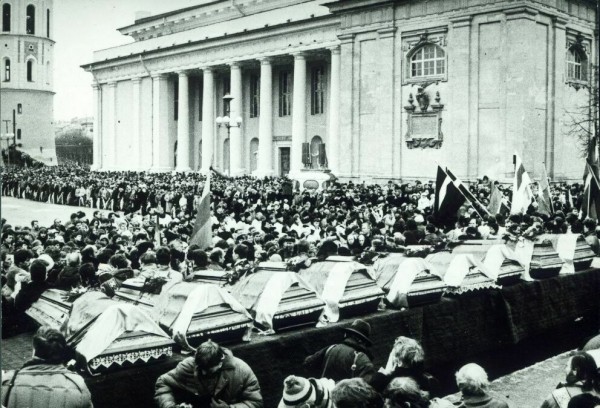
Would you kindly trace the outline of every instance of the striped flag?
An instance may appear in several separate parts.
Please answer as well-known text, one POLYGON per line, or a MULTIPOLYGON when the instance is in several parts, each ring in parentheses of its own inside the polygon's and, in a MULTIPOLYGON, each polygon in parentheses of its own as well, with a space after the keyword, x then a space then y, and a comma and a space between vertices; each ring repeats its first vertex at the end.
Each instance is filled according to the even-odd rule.
POLYGON ((600 184, 594 170, 590 164, 586 162, 587 173, 584 185, 583 203, 582 204, 581 212, 586 216, 597 220, 600 213, 600 184))
POLYGON ((490 197, 489 204, 487 208, 490 213, 494 215, 499 213, 502 206, 502 202, 503 196, 502 191, 498 188, 496 184, 492 183, 491 186, 491 192, 490 197))
POLYGON ((454 218, 460 207, 465 203, 466 199, 455 186, 451 178, 441 166, 438 166, 436 181, 436 189, 434 203, 434 213, 439 222, 443 222, 454 218))
POLYGON ((484 212, 489 215, 489 212, 486 207, 482 205, 466 186, 462 182, 462 181, 455 176, 447 167, 446 171, 452 180, 453 183, 460 192, 472 206, 476 211, 481 218, 484 212))
POLYGON ((541 214, 545 214, 549 216, 553 214, 553 207, 550 192, 549 178, 548 178, 546 170, 545 165, 543 165, 542 170, 542 176, 539 184, 538 197, 537 199, 538 203, 538 212, 541 214))
POLYGON ((210 170, 207 174, 207 178, 204 186, 203 191, 197 211, 197 215, 191 238, 189 242, 190 245, 195 244, 199 245, 200 249, 205 249, 212 246, 212 226, 210 210, 210 179, 211 173, 210 170))
POLYGON ((515 165, 515 174, 513 182, 513 193, 511 210, 511 214, 516 214, 525 213, 531 203, 531 199, 534 197, 530 187, 531 180, 523 165, 521 158, 517 155, 515 155, 516 160, 515 165))

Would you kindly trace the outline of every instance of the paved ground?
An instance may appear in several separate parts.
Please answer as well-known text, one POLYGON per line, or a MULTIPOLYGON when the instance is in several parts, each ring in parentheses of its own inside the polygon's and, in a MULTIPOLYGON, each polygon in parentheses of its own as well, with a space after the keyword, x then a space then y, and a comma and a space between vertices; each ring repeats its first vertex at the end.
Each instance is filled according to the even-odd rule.
MULTIPOLYGON (((70 216, 73 212, 82 211, 90 218, 95 210, 90 208, 50 204, 23 199, 2 196, 0 199, 1 203, 0 210, 1 216, 6 219, 10 225, 29 225, 32 220, 37 219, 41 226, 50 226, 56 218, 61 219, 63 224, 69 220, 70 216)), ((105 214, 109 211, 101 211, 105 214)))

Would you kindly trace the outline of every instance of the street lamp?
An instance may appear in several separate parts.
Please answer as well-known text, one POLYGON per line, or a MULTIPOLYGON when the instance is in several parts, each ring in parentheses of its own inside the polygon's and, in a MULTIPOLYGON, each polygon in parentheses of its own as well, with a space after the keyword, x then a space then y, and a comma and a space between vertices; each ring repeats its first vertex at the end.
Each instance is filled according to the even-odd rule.
MULTIPOLYGON (((227 135, 229 139, 230 137, 231 128, 240 127, 242 123, 242 117, 231 118, 229 117, 230 111, 230 107, 231 101, 235 98, 228 94, 227 94, 223 96, 223 100, 226 102, 225 109, 225 116, 221 117, 220 116, 216 118, 216 123, 218 128, 221 128, 223 125, 227 130, 227 135)), ((231 140, 230 145, 231 147, 231 140)))

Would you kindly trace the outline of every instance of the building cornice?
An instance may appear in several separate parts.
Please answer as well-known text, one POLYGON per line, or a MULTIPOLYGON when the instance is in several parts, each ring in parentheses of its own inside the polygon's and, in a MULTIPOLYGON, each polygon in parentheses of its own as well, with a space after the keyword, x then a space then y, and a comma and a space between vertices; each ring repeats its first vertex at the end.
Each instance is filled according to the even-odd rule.
POLYGON ((50 43, 53 45, 56 43, 53 39, 46 37, 34 35, 26 34, 10 33, 6 33, 2 32, 2 37, 7 38, 7 39, 11 37, 22 39, 27 39, 32 41, 37 40, 41 40, 45 42, 50 43))
POLYGON ((57 94, 53 91, 44 90, 30 89, 18 88, 1 86, 0 91, 1 92, 7 91, 16 92, 39 93, 42 93, 54 95, 57 94))

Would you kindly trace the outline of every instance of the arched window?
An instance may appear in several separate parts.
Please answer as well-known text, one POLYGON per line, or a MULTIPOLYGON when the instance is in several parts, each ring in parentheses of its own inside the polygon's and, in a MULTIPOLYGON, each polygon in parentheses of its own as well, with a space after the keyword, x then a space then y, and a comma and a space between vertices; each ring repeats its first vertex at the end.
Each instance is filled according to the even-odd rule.
POLYGON ((31 59, 27 61, 27 81, 29 82, 33 82, 34 80, 34 73, 33 75, 34 67, 34 61, 31 59))
POLYGON ((5 32, 10 32, 11 30, 11 5, 7 3, 4 3, 2 7, 2 31, 5 32))
POLYGON ((9 82, 11 77, 11 64, 10 59, 6 58, 4 61, 4 82, 9 82))
POLYGON ((174 162, 173 166, 176 167, 177 165, 177 154, 178 142, 176 139, 174 146, 174 151, 173 155, 174 159, 174 162))
POLYGON ((587 57, 584 51, 579 47, 579 46, 575 45, 568 49, 567 56, 567 78, 571 80, 582 81, 587 81, 587 57))
POLYGON ((428 43, 415 50, 410 57, 410 76, 411 78, 440 76, 445 74, 445 69, 446 59, 445 52, 439 47, 433 44, 428 43))
POLYGON ((258 138, 252 138, 250 142, 249 155, 250 163, 250 171, 252 172, 256 170, 257 168, 258 151, 259 147, 259 142, 258 138))
POLYGON ((322 138, 317 135, 312 138, 310 145, 311 164, 311 168, 316 169, 320 168, 325 167, 326 163, 325 153, 324 151, 322 138))
POLYGON ((47 9, 46 21, 47 23, 47 37, 50 38, 50 9, 47 9))
POLYGON ((28 5, 26 9, 26 33, 29 34, 35 34, 35 7, 32 5, 28 5))

